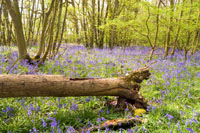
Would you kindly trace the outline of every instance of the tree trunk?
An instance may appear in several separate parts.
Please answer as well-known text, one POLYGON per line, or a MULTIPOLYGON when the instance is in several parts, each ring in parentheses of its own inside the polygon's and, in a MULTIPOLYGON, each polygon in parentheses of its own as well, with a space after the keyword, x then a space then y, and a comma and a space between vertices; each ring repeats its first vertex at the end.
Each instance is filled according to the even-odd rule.
POLYGON ((52 45, 53 41, 53 36, 54 32, 53 32, 56 16, 57 12, 56 5, 58 5, 59 1, 57 0, 55 0, 55 4, 53 8, 53 12, 51 20, 48 27, 49 27, 49 31, 48 36, 49 34, 48 38, 49 36, 48 44, 43 56, 41 59, 41 62, 45 62, 45 61, 47 57, 47 56, 51 50, 52 45))
POLYGON ((158 10, 158 12, 156 16, 156 29, 154 43, 152 46, 152 49, 150 54, 149 59, 152 60, 155 49, 155 48, 157 45, 158 36, 159 28, 159 17, 160 13, 159 9, 161 4, 161 0, 159 0, 157 8, 158 10))
POLYGON ((71 3, 73 7, 72 15, 73 17, 72 16, 73 20, 73 24, 75 29, 76 34, 76 38, 75 36, 76 39, 75 41, 76 43, 80 43, 79 40, 79 30, 78 19, 79 19, 77 15, 77 8, 75 2, 77 1, 73 0, 71 2, 71 3))
MULTIPOLYGON (((29 15, 29 20, 28 33, 28 37, 27 42, 28 46, 31 46, 33 42, 30 41, 30 40, 33 35, 34 28, 33 27, 33 16, 35 9, 35 1, 32 2, 32 7, 30 11, 29 12, 30 17, 29 15)), ((31 3, 31 1, 28 2, 31 3)))
POLYGON ((183 2, 181 3, 183 3, 182 7, 178 20, 178 28, 176 32, 174 44, 171 52, 172 57, 175 53, 175 51, 177 43, 179 36, 181 28, 180 23, 181 25, 181 21, 183 14, 184 9, 183 11, 183 9, 185 5, 185 0, 183 0, 183 2))
MULTIPOLYGON (((194 34, 192 41, 191 56, 192 55, 194 54, 199 43, 199 36, 200 32, 199 34, 199 28, 197 28, 195 32, 195 36, 194 34), (195 44, 196 44, 196 45, 195 46, 195 44)), ((199 11, 197 19, 196 24, 197 25, 199 25, 200 17, 200 8, 199 6, 199 11)), ((200 3, 200 0, 199 1, 200 3)), ((197 27, 198 27, 199 26, 197 26, 197 27)))
POLYGON ((0 97, 4 98, 7 97, 20 97, 49 96, 61 97, 70 96, 120 96, 120 98, 128 99, 133 104, 140 104, 140 107, 147 108, 147 103, 144 99, 139 92, 140 84, 144 79, 148 79, 150 75, 148 68, 144 66, 144 68, 139 69, 132 72, 128 75, 124 77, 116 78, 107 78, 103 79, 95 78, 92 79, 88 78, 68 78, 64 76, 60 75, 0 75, 0 97))
POLYGON ((66 5, 64 15, 65 13, 64 18, 62 23, 62 27, 60 37, 57 48, 56 47, 56 52, 54 56, 58 53, 60 47, 63 39, 63 37, 64 31, 66 27, 65 23, 66 24, 67 13, 68 7, 68 1, 65 2, 66 5))
POLYGON ((195 47, 192 49, 191 54, 192 55, 195 53, 200 42, 200 34, 199 31, 197 35, 195 47))
POLYGON ((17 42, 19 53, 19 58, 22 59, 29 59, 30 61, 30 58, 27 52, 26 45, 26 43, 23 30, 22 25, 21 16, 19 10, 18 1, 16 0, 13 1, 13 5, 12 5, 10 0, 4 0, 6 1, 6 5, 9 12, 11 16, 13 24, 14 24, 15 34, 17 42))
POLYGON ((54 4, 55 0, 53 0, 51 3, 49 10, 47 11, 48 12, 43 14, 44 16, 43 20, 42 31, 40 40, 39 45, 39 49, 35 57, 33 58, 38 59, 40 59, 41 55, 44 50, 44 46, 47 30, 49 17, 53 9, 54 4))
POLYGON ((174 0, 170 0, 170 10, 171 10, 169 23, 166 36, 166 40, 164 50, 164 57, 165 59, 168 55, 168 53, 170 46, 169 47, 170 44, 171 35, 172 29, 172 25, 174 10, 174 0))
POLYGON ((55 53, 56 51, 55 50, 58 38, 58 36, 60 32, 60 25, 62 10, 63 4, 63 0, 60 0, 60 7, 58 16, 57 27, 56 35, 54 41, 53 45, 52 46, 52 52, 50 56, 52 57, 50 58, 55 57, 55 53))
POLYGON ((86 2, 88 1, 82 0, 82 13, 83 11, 82 15, 83 25, 84 39, 84 44, 88 49, 89 45, 87 32, 86 21, 86 17, 85 19, 86 16, 85 9, 87 9, 87 3, 86 2))
POLYGON ((2 35, 3 33, 1 29, 2 23, 2 13, 3 3, 1 3, 0 8, 0 46, 3 44, 1 38, 2 40, 2 35))
MULTIPOLYGON (((187 34, 188 34, 186 43, 184 47, 184 51, 185 61, 187 60, 187 54, 189 50, 191 38, 191 33, 193 32, 189 29, 187 34)), ((193 12, 192 8, 193 6, 193 0, 189 1, 191 2, 190 10, 189 13, 187 26, 189 27, 190 23, 189 20, 191 20, 191 15, 193 12)))

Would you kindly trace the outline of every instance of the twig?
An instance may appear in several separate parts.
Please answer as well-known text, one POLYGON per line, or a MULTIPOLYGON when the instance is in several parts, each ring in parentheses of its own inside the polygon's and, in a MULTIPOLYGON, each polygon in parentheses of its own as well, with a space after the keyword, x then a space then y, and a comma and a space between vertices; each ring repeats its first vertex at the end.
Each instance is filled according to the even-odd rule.
POLYGON ((157 61, 155 61, 148 64, 145 64, 145 67, 150 68, 148 67, 155 63, 157 63, 157 61))

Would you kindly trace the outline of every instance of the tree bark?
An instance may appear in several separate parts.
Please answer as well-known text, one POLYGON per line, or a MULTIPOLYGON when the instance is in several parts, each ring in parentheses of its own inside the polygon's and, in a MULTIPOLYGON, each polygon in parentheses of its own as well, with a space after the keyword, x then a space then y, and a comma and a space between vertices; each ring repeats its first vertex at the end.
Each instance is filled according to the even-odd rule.
POLYGON ((51 3, 49 10, 45 13, 43 14, 44 16, 43 20, 42 31, 39 44, 39 49, 35 57, 33 58, 37 59, 40 59, 41 55, 44 50, 44 46, 45 44, 44 45, 45 42, 47 30, 49 17, 53 9, 54 4, 55 0, 53 0, 51 3))
POLYGON ((58 16, 57 25, 57 29, 55 37, 54 42, 52 46, 52 52, 50 56, 52 57, 50 58, 55 57, 55 52, 57 51, 55 51, 58 38, 60 31, 60 24, 62 12, 63 2, 63 0, 60 0, 60 7, 58 16))
POLYGON ((83 0, 82 1, 82 13, 83 11, 82 15, 83 25, 84 39, 84 44, 88 49, 89 46, 88 37, 86 23, 86 13, 85 9, 87 9, 87 1, 83 0))
POLYGON ((157 45, 158 36, 159 28, 159 19, 160 13, 159 9, 161 4, 161 0, 159 0, 157 8, 158 10, 158 12, 156 16, 156 30, 155 34, 154 43, 152 46, 152 49, 150 54, 149 59, 152 60, 155 49, 155 48, 157 45))
POLYGON ((174 44, 171 52, 172 57, 175 53, 175 51, 178 40, 181 29, 180 23, 181 25, 181 18, 182 20, 184 10, 183 9, 185 5, 185 0, 183 0, 182 3, 183 3, 182 7, 178 20, 178 28, 176 32, 174 44))
POLYGON ((62 24, 62 27, 60 37, 57 48, 56 47, 56 51, 55 56, 57 54, 61 45, 63 38, 64 31, 66 27, 65 23, 66 24, 67 13, 68 9, 68 1, 66 0, 65 5, 66 3, 66 6, 64 14, 65 14, 64 17, 62 24))
POLYGON ((168 53, 170 46, 169 47, 170 44, 171 35, 172 29, 173 18, 174 12, 174 0, 170 0, 170 10, 171 10, 169 23, 166 36, 166 40, 164 48, 164 57, 165 59, 168 55, 168 53))
POLYGON ((139 103, 143 108, 147 108, 147 103, 144 99, 139 92, 140 84, 144 79, 148 79, 150 75, 148 67, 144 67, 139 69, 132 72, 128 75, 124 77, 114 78, 92 78, 94 79, 86 78, 68 78, 64 76, 60 75, 0 75, 0 98, 13 97, 32 97, 43 96, 41 97, 50 96, 60 97, 71 96, 117 96, 127 99, 133 104, 139 103))
POLYGON ((13 1, 13 7, 10 0, 5 0, 7 8, 11 16, 13 24, 14 24, 15 33, 18 47, 19 53, 19 58, 22 59, 26 59, 30 60, 30 58, 27 52, 26 45, 26 43, 23 30, 22 26, 21 15, 19 10, 18 1, 16 0, 13 1))
POLYGON ((48 28, 49 26, 49 31, 48 36, 49 34, 48 38, 49 36, 48 44, 43 56, 41 59, 41 62, 45 62, 46 59, 48 54, 50 53, 52 49, 51 50, 53 42, 54 32, 53 31, 56 17, 57 13, 56 5, 60 4, 59 3, 59 1, 57 0, 55 0, 55 3, 52 16, 51 21, 51 23, 50 21, 48 28))

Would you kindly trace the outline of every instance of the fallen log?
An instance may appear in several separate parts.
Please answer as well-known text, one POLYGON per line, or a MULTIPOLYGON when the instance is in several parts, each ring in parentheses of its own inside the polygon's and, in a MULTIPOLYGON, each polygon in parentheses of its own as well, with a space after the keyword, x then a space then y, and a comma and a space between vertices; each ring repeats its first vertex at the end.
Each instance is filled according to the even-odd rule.
MULTIPOLYGON (((146 123, 147 121, 146 119, 142 120, 138 118, 134 117, 130 117, 132 118, 128 118, 124 119, 126 118, 118 119, 108 120, 106 121, 102 124, 98 126, 94 126, 86 129, 85 132, 88 131, 93 131, 93 132, 98 130, 99 129, 103 130, 107 128, 109 129, 113 129, 115 130, 120 128, 124 128, 122 129, 127 128, 125 129, 133 127, 134 125, 139 124, 146 123)), ((81 132, 83 132, 82 130, 81 132)))
POLYGON ((144 98, 139 92, 140 84, 144 79, 148 79, 150 75, 148 67, 145 67, 134 71, 124 77, 114 78, 69 78, 62 75, 0 75, 0 98, 13 97, 35 97, 42 96, 40 97, 52 96, 56 97, 77 96, 119 96, 118 104, 117 106, 124 109, 124 102, 128 102, 137 106, 138 103, 141 108, 147 108, 147 103, 144 98), (123 105, 123 107, 120 106, 123 105))

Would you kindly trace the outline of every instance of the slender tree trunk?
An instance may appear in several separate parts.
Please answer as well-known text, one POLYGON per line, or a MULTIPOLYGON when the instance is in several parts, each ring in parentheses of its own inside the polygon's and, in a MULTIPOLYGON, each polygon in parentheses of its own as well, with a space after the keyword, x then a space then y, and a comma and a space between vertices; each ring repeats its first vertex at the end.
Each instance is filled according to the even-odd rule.
MULTIPOLYGON (((37 17, 37 13, 35 13, 33 23, 33 31, 31 40, 34 46, 36 44, 38 40, 38 36, 40 28, 41 20, 42 14, 39 18, 38 28, 37 26, 36 28, 36 23, 38 18, 37 17)), ((36 9, 37 10, 39 10, 40 2, 37 2, 36 9)))
MULTIPOLYGON (((32 34, 34 29, 33 28, 33 16, 35 9, 35 0, 33 0, 32 5, 32 6, 30 13, 29 22, 29 26, 28 30, 29 28, 28 33, 28 37, 27 42, 30 47, 31 43, 34 43, 30 41, 32 35, 33 36, 33 34, 32 34)), ((29 2, 30 2, 30 1, 29 0, 29 2)))
POLYGON ((65 13, 64 18, 62 24, 63 24, 62 27, 60 38, 58 45, 56 49, 56 54, 57 54, 61 45, 63 37, 64 32, 66 25, 65 26, 66 22, 67 15, 68 7, 68 0, 66 0, 66 6, 65 11, 64 15, 65 13))
POLYGON ((49 30, 48 35, 49 33, 49 40, 48 45, 45 51, 41 61, 44 62, 45 62, 45 61, 47 57, 47 56, 51 50, 52 45, 53 41, 53 33, 55 32, 53 32, 56 16, 57 12, 56 5, 58 5, 59 1, 60 0, 55 0, 55 4, 53 8, 53 12, 52 16, 51 21, 49 24, 49 28, 50 26, 49 30))
POLYGON ((198 32, 196 40, 197 38, 197 40, 195 44, 195 46, 192 50, 191 55, 192 55, 196 52, 197 48, 200 43, 200 33, 198 32))
POLYGON ((96 33, 95 20, 95 0, 92 0, 92 7, 91 20, 91 27, 90 31, 91 29, 90 43, 90 48, 93 48, 94 46, 94 41, 96 37, 96 33))
MULTIPOLYGON (((184 50, 185 60, 187 60, 187 54, 189 50, 188 47, 189 49, 191 37, 191 33, 190 29, 189 29, 187 35, 188 33, 186 45, 184 46, 184 50)), ((188 19, 188 23, 187 26, 188 24, 188 28, 190 24, 189 20, 190 22, 192 12, 193 0, 189 1, 191 2, 189 14, 188 19)))
POLYGON ((86 0, 82 0, 82 9, 83 13, 82 17, 83 21, 83 25, 84 37, 84 43, 86 47, 89 47, 88 38, 87 33, 86 22, 85 15, 86 17, 85 10, 87 6, 86 5, 86 0))
POLYGON ((10 35, 11 31, 12 33, 12 28, 11 30, 10 25, 12 25, 12 23, 10 24, 9 20, 8 11, 5 5, 5 3, 3 3, 1 4, 5 7, 3 7, 4 21, 3 26, 4 24, 3 30, 4 34, 3 32, 4 44, 5 45, 10 45, 10 40, 11 42, 10 38, 11 40, 10 35))
POLYGON ((42 18, 42 17, 39 18, 39 23, 37 29, 36 36, 35 34, 35 39, 33 43, 34 44, 36 44, 37 43, 38 45, 38 37, 41 25, 40 27, 41 24, 42 18))
MULTIPOLYGON (((53 0, 51 3, 49 10, 48 9, 47 13, 44 13, 44 16, 43 23, 41 36, 39 44, 39 49, 35 57, 35 59, 39 59, 41 55, 44 50, 45 41, 47 30, 48 23, 49 17, 52 11, 54 4, 54 2, 57 0, 53 0)), ((43 4, 42 7, 44 6, 43 4)))
MULTIPOLYGON (((104 44, 104 34, 105 30, 103 29, 99 29, 100 26, 103 22, 104 26, 106 24, 106 20, 108 15, 108 4, 105 12, 105 17, 104 14, 104 6, 105 0, 103 0, 102 3, 101 11, 98 17, 99 17, 98 20, 98 46, 99 48, 103 48, 104 44)), ((100 0, 99 1, 99 7, 100 5, 100 0)), ((99 8, 98 10, 100 10, 99 8)))
MULTIPOLYGON (((100 0, 98 0, 97 3, 97 25, 96 30, 97 28, 96 32, 96 36, 95 40, 97 47, 101 47, 99 45, 100 40, 99 42, 100 31, 99 28, 101 23, 100 16, 101 16, 100 12, 101 14, 100 9, 100 0)), ((104 1, 105 0, 103 0, 103 1, 104 1)))
POLYGON ((185 5, 185 0, 183 0, 182 3, 183 4, 182 7, 178 20, 178 28, 176 33, 175 38, 174 44, 171 52, 171 55, 174 55, 177 43, 180 32, 181 28, 180 23, 181 25, 181 21, 183 14, 183 9, 185 5))
MULTIPOLYGON (((199 43, 199 38, 200 34, 199 31, 200 33, 199 29, 196 29, 195 34, 192 40, 192 49, 191 47, 192 51, 191 49, 191 54, 192 56, 195 52, 199 43), (196 42, 196 43, 195 44, 195 42, 196 42)), ((197 26, 199 24, 200 16, 200 8, 199 6, 199 11, 196 23, 197 26)), ((200 0, 199 1, 200 3, 200 0)))
POLYGON ((166 40, 164 50, 164 57, 165 59, 168 55, 168 53, 170 46, 169 47, 170 44, 171 35, 172 27, 173 20, 174 8, 174 0, 170 0, 170 11, 171 9, 170 14, 170 18, 168 27, 166 36, 166 40))
POLYGON ((2 37, 2 33, 3 34, 1 29, 2 23, 2 13, 3 3, 1 3, 0 6, 0 47, 2 44, 2 39, 1 41, 2 37))
POLYGON ((158 13, 156 16, 156 30, 154 42, 150 55, 149 59, 152 60, 153 55, 155 50, 155 48, 157 45, 157 41, 159 29, 159 14, 160 16, 159 11, 161 3, 161 0, 159 0, 158 7, 157 5, 158 13))
POLYGON ((19 53, 19 58, 22 59, 26 59, 30 60, 30 58, 27 52, 26 46, 26 42, 25 39, 22 25, 21 16, 18 5, 18 0, 14 0, 13 3, 13 7, 10 0, 5 0, 7 8, 11 16, 13 24, 14 24, 15 32, 15 34, 17 42, 19 53))
MULTIPOLYGON (((112 35, 112 37, 111 37, 113 41, 112 44, 113 42, 112 47, 115 45, 118 46, 118 41, 117 37, 118 39, 117 32, 117 26, 114 25, 113 28, 112 32, 113 30, 112 35)), ((115 0, 115 4, 114 13, 113 19, 115 19, 119 14, 119 0, 115 0)))
POLYGON ((56 34, 52 48, 52 52, 51 57, 54 57, 56 52, 55 50, 58 38, 58 37, 60 30, 60 24, 62 12, 63 2, 63 0, 60 0, 60 5, 58 17, 57 25, 57 29, 56 34))
POLYGON ((76 43, 78 43, 79 37, 79 30, 78 19, 76 10, 78 9, 76 9, 75 0, 71 0, 73 1, 71 2, 73 7, 73 14, 74 26, 76 34, 76 41, 75 39, 76 43))

